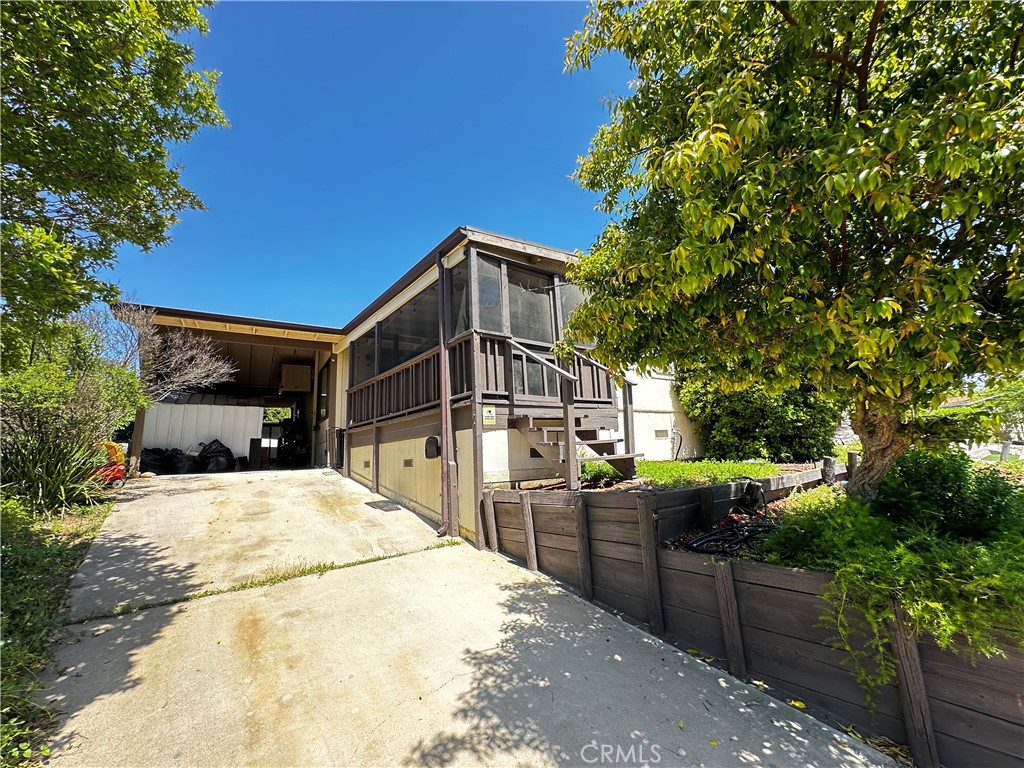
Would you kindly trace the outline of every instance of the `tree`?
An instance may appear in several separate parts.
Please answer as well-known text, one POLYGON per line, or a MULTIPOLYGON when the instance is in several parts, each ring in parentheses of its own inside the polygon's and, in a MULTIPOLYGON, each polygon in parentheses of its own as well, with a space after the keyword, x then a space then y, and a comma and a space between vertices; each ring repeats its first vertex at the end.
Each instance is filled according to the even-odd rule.
POLYGON ((183 329, 159 327, 154 320, 154 311, 148 307, 131 303, 118 303, 108 311, 96 310, 83 314, 84 322, 104 340, 106 356, 120 366, 137 374, 143 394, 151 401, 158 401, 167 396, 192 392, 233 380, 237 367, 234 362, 223 354, 215 341, 208 336, 183 329))
POLYGON ((615 370, 664 368, 698 361, 713 380, 736 390, 762 381, 777 390, 808 383, 821 393, 853 401, 852 424, 863 445, 863 462, 848 490, 869 499, 893 461, 919 438, 913 415, 984 376, 996 381, 1024 369, 1024 289, 1021 232, 1024 221, 1024 7, 1019 3, 862 3, 762 2, 710 4, 597 1, 566 49, 569 70, 585 69, 599 54, 622 53, 636 72, 631 93, 612 101, 610 122, 598 130, 576 173, 578 184, 603 194, 600 206, 612 219, 571 275, 591 296, 569 320, 569 339, 595 342, 594 356, 615 370))
POLYGON ((2 281, 6 349, 17 337, 9 332, 20 327, 22 336, 32 336, 96 298, 111 299, 117 291, 97 276, 97 270, 114 262, 118 246, 129 243, 146 251, 169 240, 168 231, 183 210, 203 208, 199 199, 182 185, 168 145, 186 142, 202 127, 227 125, 215 99, 216 74, 193 69, 193 50, 182 38, 192 31, 206 32, 207 22, 201 11, 208 2, 142 0, 138 2, 7 2, 0 5, 0 43, 2 96, 3 196, 0 214, 3 252, 2 281))

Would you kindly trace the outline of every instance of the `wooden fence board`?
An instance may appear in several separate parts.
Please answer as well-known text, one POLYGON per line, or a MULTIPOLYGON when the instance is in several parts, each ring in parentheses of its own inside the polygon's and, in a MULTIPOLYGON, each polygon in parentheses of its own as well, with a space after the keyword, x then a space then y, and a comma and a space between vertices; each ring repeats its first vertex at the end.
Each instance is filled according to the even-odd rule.
POLYGON ((523 525, 525 533, 526 553, 526 560, 528 569, 532 571, 538 571, 537 556, 536 534, 532 514, 530 491, 520 491, 520 505, 522 513, 523 525))
POLYGON ((698 612, 711 617, 720 618, 719 608, 714 579, 710 576, 696 575, 684 572, 661 569, 662 600, 666 604, 698 612))
POLYGON ((900 744, 906 744, 906 733, 902 720, 878 713, 872 718, 863 706, 850 704, 844 701, 792 683, 778 679, 762 671, 758 673, 752 673, 753 678, 770 685, 770 693, 778 698, 785 700, 791 697, 824 710, 830 715, 830 722, 836 725, 852 725, 865 734, 875 733, 883 735, 900 744))
POLYGON ((965 766, 991 768, 1020 768, 1022 762, 1019 753, 1015 755, 1009 755, 991 750, 984 746, 957 739, 940 732, 935 734, 941 764, 948 766, 965 766))
POLYGON ((577 551, 576 546, 576 537, 542 532, 539 529, 536 533, 536 540, 538 548, 543 547, 571 552, 574 556, 577 551))
POLYGON ((674 570, 713 577, 714 573, 711 556, 682 551, 662 549, 659 552, 659 568, 674 570))
POLYGON ((930 699, 932 719, 935 732, 954 737, 963 741, 982 746, 995 752, 1010 755, 1016 755, 1018 760, 1024 761, 1024 735, 1018 727, 1010 723, 973 710, 966 709, 940 700, 930 699))
POLYGON ((504 541, 500 539, 500 528, 499 531, 500 551, 525 563, 526 559, 526 546, 524 542, 504 541))
POLYGON ((977 667, 972 668, 964 660, 954 657, 947 664, 940 660, 922 661, 929 697, 967 708, 985 712, 1024 728, 1024 686, 1016 685, 1012 675, 1004 680, 1004 686, 979 682, 978 676, 972 676, 971 672, 986 664, 987 659, 979 659, 977 667))
POLYGON ((506 542, 512 542, 525 545, 525 531, 521 528, 510 528, 499 525, 497 528, 498 535, 499 547, 503 549, 506 542))
POLYGON ((975 682, 980 685, 991 686, 1017 693, 1024 689, 1024 654, 1011 646, 1006 647, 1007 657, 993 657, 980 659, 974 665, 968 660, 941 649, 933 641, 923 640, 918 644, 923 667, 927 670, 931 667, 941 667, 944 674, 975 682))
POLYGON ((589 525, 592 540, 612 541, 639 546, 639 528, 637 522, 629 523, 611 523, 591 520, 589 525))
POLYGON ((894 616, 888 623, 890 646, 894 659, 905 728, 907 732, 909 745, 915 764, 921 768, 939 768, 939 759, 934 737, 933 720, 920 661, 916 638, 907 627, 907 615, 901 603, 894 598, 891 602, 894 616))
POLYGON ((724 659, 726 651, 720 619, 667 604, 663 604, 667 634, 679 640, 684 649, 692 647, 707 655, 724 659))
MULTIPOLYGON (((588 515, 591 523, 619 523, 633 525, 637 525, 637 517, 636 508, 629 510, 618 508, 614 509, 608 508, 594 507, 587 505, 588 515)), ((634 503, 636 498, 634 494, 634 503)))
POLYGON ((588 508, 592 510, 599 509, 615 509, 624 510, 630 512, 635 512, 636 508, 636 493, 616 492, 583 492, 584 498, 588 508))
POLYGON ((619 560, 608 559, 597 555, 592 552, 592 562, 594 585, 614 590, 641 598, 645 597, 645 587, 643 569, 640 563, 629 563, 619 560))
POLYGON ((537 553, 539 569, 544 573, 570 583, 578 588, 580 584, 577 555, 575 549, 570 550, 552 548, 541 544, 538 537, 538 548, 537 553))
POLYGON ((642 557, 640 547, 635 544, 625 544, 618 542, 603 541, 596 539, 591 539, 590 546, 592 555, 621 560, 632 563, 637 563, 642 562, 642 557))
POLYGON ((715 561, 715 584, 727 654, 728 667, 731 674, 741 679, 748 677, 744 651, 742 626, 737 608, 731 560, 715 561))
POLYGON ((658 547, 655 516, 656 501, 652 495, 641 495, 638 500, 639 529, 642 560, 648 612, 648 619, 652 633, 659 636, 664 634, 665 627, 662 609, 661 592, 657 555, 658 547))
POLYGON ((817 571, 782 567, 747 561, 737 560, 734 564, 734 576, 737 582, 741 582, 818 595, 831 579, 831 574, 817 571))
MULTIPOLYGON (((836 665, 847 654, 817 644, 745 626, 744 633, 746 656, 751 677, 758 678, 760 674, 770 675, 780 681, 796 685, 868 710, 863 692, 850 669, 836 665)), ((877 711, 894 719, 902 719, 902 708, 895 685, 880 687, 875 696, 877 711)))
POLYGON ((518 504, 514 505, 495 502, 495 518, 498 526, 508 528, 517 528, 522 530, 523 526, 521 509, 518 504))
POLYGON ((575 522, 572 508, 546 506, 533 504, 533 510, 534 522, 537 533, 542 532, 563 535, 575 536, 575 522))
POLYGON ((642 597, 623 593, 613 589, 599 586, 595 582, 594 589, 594 598, 635 619, 643 622, 647 622, 646 602, 642 597))
POLYGON ((578 565, 580 577, 580 587, 583 598, 587 600, 593 600, 593 584, 589 524, 586 506, 582 494, 577 493, 574 498, 573 509, 576 526, 578 565))

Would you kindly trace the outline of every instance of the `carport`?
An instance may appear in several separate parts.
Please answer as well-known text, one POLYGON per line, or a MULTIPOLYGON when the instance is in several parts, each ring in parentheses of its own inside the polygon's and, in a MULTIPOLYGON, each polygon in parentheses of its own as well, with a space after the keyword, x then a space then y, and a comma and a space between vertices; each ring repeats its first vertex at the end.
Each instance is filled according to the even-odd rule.
POLYGON ((198 450, 200 442, 218 439, 230 447, 235 455, 245 457, 250 469, 321 466, 337 466, 343 458, 337 448, 340 427, 337 361, 338 346, 344 337, 340 329, 155 306, 137 305, 150 313, 157 328, 175 328, 210 337, 237 368, 234 380, 197 393, 161 400, 148 412, 138 411, 130 456, 137 463, 143 448, 177 448, 185 451, 198 450), (262 421, 263 408, 280 407, 291 409, 291 418, 275 426, 262 421))

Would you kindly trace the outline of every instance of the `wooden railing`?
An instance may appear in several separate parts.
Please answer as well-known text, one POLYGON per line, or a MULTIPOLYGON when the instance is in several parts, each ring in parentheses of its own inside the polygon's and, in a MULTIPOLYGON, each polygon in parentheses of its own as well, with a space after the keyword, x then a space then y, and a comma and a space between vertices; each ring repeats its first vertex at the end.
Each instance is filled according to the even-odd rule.
POLYGON ((349 390, 348 397, 348 425, 353 426, 369 423, 381 418, 392 418, 432 407, 440 403, 440 350, 436 348, 349 390))

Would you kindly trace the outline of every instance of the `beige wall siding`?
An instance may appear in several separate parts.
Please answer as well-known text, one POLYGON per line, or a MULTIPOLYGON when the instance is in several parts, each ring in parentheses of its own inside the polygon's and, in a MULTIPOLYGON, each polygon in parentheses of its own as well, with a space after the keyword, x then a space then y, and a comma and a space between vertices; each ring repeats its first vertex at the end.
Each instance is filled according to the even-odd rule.
POLYGON ((552 478, 558 476, 557 472, 543 457, 533 458, 530 455, 531 446, 517 429, 511 428, 507 430, 499 429, 485 431, 483 435, 484 484, 502 484, 515 481, 552 478))
POLYGON ((455 431, 458 492, 459 534, 470 541, 475 540, 477 501, 475 497, 474 480, 474 471, 475 465, 473 447, 474 439, 472 428, 455 431))
POLYGON ((425 442, 427 437, 441 435, 440 418, 437 413, 425 417, 405 421, 382 427, 379 451, 380 470, 378 479, 381 493, 440 522, 441 458, 425 459, 425 442))
MULTIPOLYGON (((671 460, 674 452, 681 459, 701 458, 704 454, 695 426, 684 413, 673 390, 673 377, 666 375, 639 376, 633 374, 628 377, 636 383, 633 391, 635 439, 635 451, 644 454, 644 460, 671 460), (674 440, 681 438, 681 445, 673 441, 673 431, 678 432, 674 440)), ((623 417, 621 392, 619 395, 619 420, 621 426, 623 417)))
POLYGON ((365 446, 352 447, 350 451, 351 459, 350 473, 352 477, 368 485, 372 484, 373 471, 372 466, 373 450, 372 446, 365 446))

